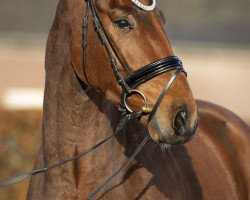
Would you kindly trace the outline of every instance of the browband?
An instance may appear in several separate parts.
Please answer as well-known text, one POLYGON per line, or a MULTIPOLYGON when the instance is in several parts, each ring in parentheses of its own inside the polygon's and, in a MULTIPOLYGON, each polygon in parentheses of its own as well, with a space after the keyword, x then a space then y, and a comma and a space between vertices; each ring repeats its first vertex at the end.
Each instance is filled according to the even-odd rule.
POLYGON ((144 83, 154 78, 155 77, 160 75, 166 72, 177 69, 178 68, 182 68, 183 70, 184 71, 181 60, 178 57, 174 56, 170 56, 157 61, 147 65, 135 71, 125 79, 127 84, 132 88, 135 88, 144 83))

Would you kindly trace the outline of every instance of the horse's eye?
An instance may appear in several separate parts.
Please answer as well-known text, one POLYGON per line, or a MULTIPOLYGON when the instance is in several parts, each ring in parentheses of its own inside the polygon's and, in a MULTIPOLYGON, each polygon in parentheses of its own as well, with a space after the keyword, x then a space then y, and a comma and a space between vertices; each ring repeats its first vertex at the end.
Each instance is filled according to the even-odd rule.
POLYGON ((133 29, 133 26, 125 19, 120 19, 122 20, 118 20, 113 23, 119 28, 124 30, 133 29))

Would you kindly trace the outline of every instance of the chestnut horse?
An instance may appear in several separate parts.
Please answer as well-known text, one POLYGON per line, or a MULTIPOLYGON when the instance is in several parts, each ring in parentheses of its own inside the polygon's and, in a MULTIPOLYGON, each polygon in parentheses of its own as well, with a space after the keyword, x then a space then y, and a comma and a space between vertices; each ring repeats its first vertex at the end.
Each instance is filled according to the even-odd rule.
MULTIPOLYGON (((148 109, 141 117, 130 120, 116 136, 85 157, 38 175, 32 177, 26 199, 38 200, 75 199, 87 199, 92 192, 108 177, 116 172, 121 165, 131 156, 142 140, 150 134, 152 140, 148 141, 135 159, 97 194, 96 199, 180 199, 184 200, 205 199, 219 200, 224 199, 250 199, 250 128, 234 114, 224 108, 202 101, 195 101, 182 68, 177 68, 152 76, 136 86, 136 92, 128 93, 132 86, 127 83, 130 78, 122 78, 137 72, 134 77, 140 78, 138 68, 153 69, 152 73, 156 73, 154 66, 160 67, 157 63, 164 63, 174 59, 181 65, 172 50, 165 31, 165 20, 160 10, 156 8, 151 11, 146 11, 130 0, 60 0, 54 22, 48 38, 46 54, 46 81, 44 107, 42 145, 35 165, 35 169, 50 165, 78 154, 82 151, 94 145, 114 131, 122 116, 118 109, 121 93, 125 99, 125 114, 130 109, 137 111, 148 109), (108 36, 106 37, 100 22, 96 24, 95 29, 89 24, 96 20, 94 15, 99 15, 108 36), (82 29, 83 15, 88 16, 82 29), (111 49, 110 40, 116 52, 111 49), (120 80, 121 88, 116 80, 120 80), (82 43, 84 51, 82 55, 82 43), (149 105, 153 105, 152 110, 149 105), (199 127, 197 127, 199 117, 199 127)), ((147 0, 141 0, 142 4, 148 5, 153 2, 147 0)))

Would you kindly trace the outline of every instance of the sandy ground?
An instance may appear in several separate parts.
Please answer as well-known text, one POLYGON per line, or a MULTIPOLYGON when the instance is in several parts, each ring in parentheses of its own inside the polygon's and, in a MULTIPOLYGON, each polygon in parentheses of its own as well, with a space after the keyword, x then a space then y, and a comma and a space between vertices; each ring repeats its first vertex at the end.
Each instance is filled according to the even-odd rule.
MULTIPOLYGON (((250 108, 249 104, 250 100, 250 86, 249 82, 250 78, 250 48, 242 48, 230 46, 216 46, 212 44, 179 43, 175 41, 174 49, 176 54, 181 58, 188 73, 188 79, 194 94, 196 98, 213 102, 223 106, 233 111, 243 118, 250 123, 250 108)), ((18 45, 14 43, 1 42, 0 47, 0 101, 1 103, 7 91, 11 88, 34 88, 43 89, 45 76, 44 67, 45 45, 18 45)))

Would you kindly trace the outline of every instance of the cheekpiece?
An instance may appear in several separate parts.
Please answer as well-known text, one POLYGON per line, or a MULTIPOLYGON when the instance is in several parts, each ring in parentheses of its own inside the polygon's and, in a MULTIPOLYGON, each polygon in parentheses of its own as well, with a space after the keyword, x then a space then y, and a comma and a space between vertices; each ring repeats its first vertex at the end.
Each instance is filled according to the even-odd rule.
POLYGON ((155 9, 156 5, 156 0, 152 0, 152 5, 148 6, 143 4, 138 0, 130 0, 134 3, 140 8, 146 11, 151 11, 155 9))

